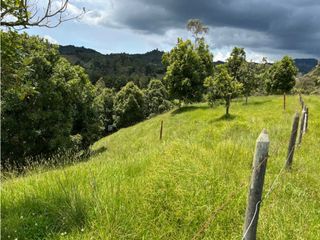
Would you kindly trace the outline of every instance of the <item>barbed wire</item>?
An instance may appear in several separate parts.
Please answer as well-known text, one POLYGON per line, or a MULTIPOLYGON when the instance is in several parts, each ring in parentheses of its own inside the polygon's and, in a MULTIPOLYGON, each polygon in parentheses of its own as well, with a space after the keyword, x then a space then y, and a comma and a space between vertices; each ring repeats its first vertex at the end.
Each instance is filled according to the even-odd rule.
MULTIPOLYGON (((295 144, 295 146, 288 152, 287 157, 283 166, 278 173, 272 182, 267 192, 262 198, 261 200, 256 203, 255 207, 255 211, 253 216, 248 227, 247 228, 244 232, 242 239, 243 240, 244 240, 253 223, 258 211, 258 206, 262 204, 270 195, 274 190, 277 182, 279 178, 283 173, 287 166, 287 162, 289 158, 295 149, 297 144, 295 144)), ((214 210, 207 220, 201 227, 193 237, 192 240, 196 240, 198 238, 207 230, 211 223, 217 215, 220 212, 235 199, 235 195, 236 196, 241 192, 245 190, 241 188, 246 184, 242 183, 240 186, 240 190, 232 192, 228 197, 226 201, 220 206, 214 210)), ((257 169, 270 157, 269 155, 255 167, 252 167, 252 171, 257 169)), ((297 128, 294 134, 298 134, 299 128, 297 128)), ((251 183, 249 180, 249 183, 246 188, 247 189, 251 183)))
POLYGON ((204 224, 203 223, 197 232, 193 237, 192 240, 196 240, 197 239, 207 230, 211 223, 217 215, 220 212, 231 203, 231 201, 235 199, 235 196, 239 195, 245 189, 241 188, 246 184, 244 183, 243 183, 239 186, 240 190, 234 191, 230 194, 229 194, 227 198, 222 205, 221 205, 212 212, 204 224))
POLYGON ((296 148, 292 148, 287 157, 285 163, 276 176, 272 182, 272 183, 267 192, 260 201, 257 202, 255 207, 255 211, 253 216, 248 227, 247 228, 244 233, 242 239, 243 240, 245 239, 246 235, 251 227, 256 216, 258 209, 258 205, 264 202, 269 196, 273 191, 276 188, 274 187, 277 181, 284 171, 285 167, 286 169, 286 164, 288 160, 289 157, 295 149, 296 148))

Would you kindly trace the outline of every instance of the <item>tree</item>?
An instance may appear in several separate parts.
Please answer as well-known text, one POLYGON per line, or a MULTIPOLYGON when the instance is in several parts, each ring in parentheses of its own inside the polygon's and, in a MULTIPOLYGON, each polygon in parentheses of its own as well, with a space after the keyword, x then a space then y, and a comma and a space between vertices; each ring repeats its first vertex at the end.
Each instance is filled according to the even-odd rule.
POLYGON ((112 89, 103 87, 104 88, 98 88, 97 85, 99 86, 101 82, 100 83, 100 79, 96 84, 97 90, 97 94, 98 94, 95 100, 96 102, 97 100, 97 104, 103 106, 102 108, 102 112, 101 113, 104 124, 105 131, 107 131, 108 127, 108 126, 113 124, 114 104, 115 93, 112 89))
POLYGON ((117 93, 115 98, 114 105, 114 111, 115 115, 114 120, 115 125, 119 128, 122 127, 126 127, 138 122, 144 119, 144 97, 143 93, 133 82, 129 82, 117 93))
POLYGON ((243 48, 234 47, 227 61, 227 65, 229 72, 230 76, 235 80, 240 81, 241 73, 241 69, 243 65, 246 61, 246 54, 243 48))
POLYGON ((162 60, 167 69, 166 73, 164 77, 164 81, 169 92, 169 95, 174 99, 178 99, 181 101, 190 102, 199 101, 202 96, 203 83, 204 79, 202 73, 205 72, 205 68, 203 64, 201 58, 196 50, 190 40, 183 41, 181 38, 178 38, 178 43, 171 51, 164 54, 162 60))
POLYGON ((207 45, 204 39, 200 39, 198 42, 196 49, 197 54, 199 55, 202 67, 198 70, 203 70, 201 71, 200 72, 200 79, 204 79, 203 80, 207 77, 213 74, 214 70, 213 59, 213 54, 210 52, 208 44, 207 45))
POLYGON ((245 102, 247 105, 248 99, 248 98, 252 93, 252 91, 256 89, 258 87, 257 82, 256 72, 255 65, 253 62, 247 63, 248 62, 244 62, 241 66, 239 72, 239 81, 242 85, 242 93, 245 97, 245 102))
POLYGON ((294 87, 295 83, 295 76, 297 75, 298 71, 298 70, 294 63, 293 59, 287 56, 284 56, 281 61, 275 62, 269 70, 269 74, 270 78, 267 84, 267 86, 268 92, 273 93, 287 93, 294 87))
POLYGON ((83 8, 82 12, 75 16, 71 16, 66 13, 68 6, 69 0, 65 0, 57 1, 48 0, 43 10, 39 5, 38 1, 34 0, 1 0, 1 13, 0 17, 1 21, 1 25, 7 27, 15 27, 26 28, 34 26, 45 27, 53 28, 59 25, 63 22, 79 18, 85 13, 85 9, 83 8))
POLYGON ((1 160, 7 160, 11 163, 23 164, 24 158, 41 154, 50 154, 57 151, 74 147, 73 136, 77 135, 81 136, 80 147, 88 146, 98 137, 103 126, 99 116, 100 107, 94 103, 95 89, 81 67, 72 65, 58 54, 57 47, 38 37, 31 37, 26 34, 20 34, 10 31, 1 33, 2 43, 2 58, 1 67, 2 71, 1 92, 1 106, 2 110, 1 119, 1 140, 1 160))
POLYGON ((201 20, 197 19, 189 19, 187 25, 187 30, 191 32, 195 40, 195 44, 197 44, 198 41, 202 39, 202 40, 204 39, 204 35, 208 33, 209 29, 209 28, 202 23, 201 20))
POLYGON ((165 87, 161 81, 157 79, 152 79, 148 85, 148 87, 145 91, 145 98, 146 116, 149 116, 153 114, 158 114, 170 109, 172 105, 167 99, 168 99, 168 93, 165 87))
POLYGON ((235 97, 241 92, 242 84, 237 81, 230 76, 228 72, 227 66, 223 64, 224 65, 218 65, 217 67, 217 71, 215 75, 216 76, 210 76, 205 79, 204 85, 208 90, 208 98, 209 104, 213 104, 216 101, 221 99, 225 101, 226 111, 226 116, 230 115, 229 114, 229 110, 231 101, 231 99, 235 97))

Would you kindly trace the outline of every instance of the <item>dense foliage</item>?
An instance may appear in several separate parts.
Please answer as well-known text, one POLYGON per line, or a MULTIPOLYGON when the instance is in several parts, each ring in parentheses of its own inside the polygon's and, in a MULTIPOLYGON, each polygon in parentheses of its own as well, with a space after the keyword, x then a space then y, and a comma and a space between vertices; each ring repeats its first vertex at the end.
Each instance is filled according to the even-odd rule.
POLYGON ((229 57, 226 64, 228 68, 229 73, 232 78, 242 84, 242 95, 244 95, 246 99, 246 104, 248 99, 248 98, 255 89, 257 88, 258 84, 258 80, 256 76, 257 72, 255 67, 256 67, 254 63, 248 63, 246 60, 246 54, 244 49, 242 48, 234 47, 229 57))
POLYGON ((129 82, 118 92, 115 98, 114 108, 115 116, 115 124, 117 128, 124 127, 131 125, 140 121, 144 119, 144 94, 133 82, 129 82))
POLYGON ((295 83, 295 76, 297 75, 298 71, 298 70, 294 64, 294 63, 293 59, 287 56, 284 56, 281 61, 275 62, 269 70, 269 78, 267 84, 267 91, 270 93, 286 93, 288 92, 294 87, 295 83))
POLYGON ((101 78, 105 83, 106 87, 113 88, 118 91, 130 81, 134 82, 139 88, 146 88, 151 79, 164 76, 165 69, 161 62, 161 59, 163 52, 156 50, 143 54, 127 54, 123 53, 117 54, 108 54, 104 55, 96 51, 82 47, 66 46, 60 46, 59 49, 60 53, 73 63, 81 66, 85 68, 93 84, 101 78))
POLYGON ((164 54, 163 57, 163 63, 167 68, 164 80, 169 92, 171 98, 180 100, 187 102, 195 102, 201 100, 203 92, 203 80, 213 72, 213 57, 204 41, 200 41, 198 48, 189 40, 184 41, 179 38, 176 46, 171 51, 164 54))
POLYGON ((100 116, 101 106, 95 102, 95 89, 82 68, 78 66, 73 66, 66 60, 60 57, 56 47, 37 37, 31 37, 27 35, 9 31, 10 32, 1 32, 2 42, 2 59, 1 104, 2 110, 1 123, 2 129, 1 133, 2 143, 1 156, 3 160, 20 159, 29 156, 51 153, 59 149, 66 149, 74 146, 73 140, 77 139, 79 147, 85 148, 98 139, 103 128, 100 116))
POLYGON ((161 81, 157 79, 154 79, 150 81, 150 82, 147 89, 145 91, 145 110, 146 116, 149 116, 153 114, 158 114, 170 109, 172 106, 171 102, 168 99, 168 92, 165 87, 161 81))

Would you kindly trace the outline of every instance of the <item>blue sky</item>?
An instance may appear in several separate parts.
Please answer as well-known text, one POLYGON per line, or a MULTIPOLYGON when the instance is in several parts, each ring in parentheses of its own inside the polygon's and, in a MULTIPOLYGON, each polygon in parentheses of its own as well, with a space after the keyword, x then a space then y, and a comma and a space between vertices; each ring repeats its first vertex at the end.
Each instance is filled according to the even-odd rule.
POLYGON ((213 53, 215 60, 225 60, 234 46, 244 47, 249 60, 259 61, 265 56, 270 61, 278 60, 284 55, 289 55, 296 58, 303 58, 310 57, 319 58, 320 52, 320 29, 318 21, 320 17, 320 0, 271 0, 267 1, 255 0, 160 0, 82 0, 71 0, 68 7, 68 14, 73 15, 80 13, 82 8, 86 7, 86 13, 81 19, 65 22, 56 28, 33 28, 26 30, 29 34, 42 36, 53 42, 63 45, 75 45, 94 49, 102 53, 117 53, 121 52, 134 53, 142 53, 156 49, 168 51, 175 45, 178 37, 191 38, 185 27, 187 20, 191 18, 200 18, 209 28, 209 32, 206 38, 213 53))

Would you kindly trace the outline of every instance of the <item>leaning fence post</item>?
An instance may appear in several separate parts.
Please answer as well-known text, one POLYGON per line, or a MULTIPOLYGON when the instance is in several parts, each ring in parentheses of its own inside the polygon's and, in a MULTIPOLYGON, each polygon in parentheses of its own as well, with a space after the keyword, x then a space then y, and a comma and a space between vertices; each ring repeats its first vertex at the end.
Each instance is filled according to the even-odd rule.
POLYGON ((264 129, 259 136, 256 141, 256 145, 253 163, 253 167, 249 192, 248 197, 246 212, 244 228, 244 232, 243 239, 248 240, 256 240, 256 235, 260 206, 263 188, 264 178, 266 170, 268 154, 269 144, 270 143, 267 131, 264 129))
POLYGON ((295 146, 298 129, 299 121, 299 114, 297 111, 294 116, 294 120, 293 121, 291 134, 289 142, 288 151, 286 162, 286 167, 287 169, 291 168, 292 163, 295 149, 295 146))
POLYGON ((299 93, 299 100, 300 104, 302 104, 302 100, 301 93, 299 93))
POLYGON ((302 111, 301 117, 300 130, 298 142, 298 145, 300 145, 302 141, 302 137, 304 133, 304 128, 305 124, 304 126, 305 118, 305 111, 306 113, 305 106, 302 111))
POLYGON ((163 120, 161 120, 160 133, 160 140, 162 140, 163 124, 163 120))

